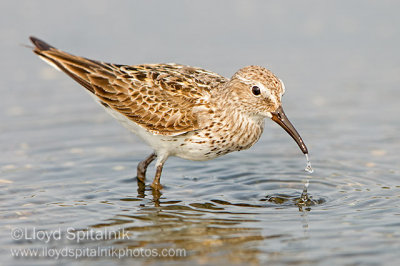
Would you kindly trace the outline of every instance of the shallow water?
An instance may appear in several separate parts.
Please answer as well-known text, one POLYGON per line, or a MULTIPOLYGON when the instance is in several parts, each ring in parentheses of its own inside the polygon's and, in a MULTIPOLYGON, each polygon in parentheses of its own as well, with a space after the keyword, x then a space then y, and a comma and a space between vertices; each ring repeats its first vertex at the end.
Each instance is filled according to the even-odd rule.
POLYGON ((29 1, 13 2, 0 4, 8 13, 1 16, 2 50, 1 74, 0 137, 0 207, 0 238, 2 264, 35 264, 39 265, 96 263, 101 264, 179 263, 184 264, 320 264, 327 265, 348 264, 393 265, 399 262, 400 236, 400 174, 399 61, 399 31, 398 4, 383 1, 379 4, 360 2, 355 7, 333 2, 328 7, 312 2, 314 12, 309 13, 306 3, 267 4, 235 1, 229 6, 206 1, 189 6, 172 1, 172 9, 165 4, 125 3, 117 7, 108 1, 85 2, 83 6, 65 1, 45 2, 39 7, 29 1), (271 121, 267 121, 263 137, 253 148, 207 162, 193 162, 171 157, 166 163, 161 181, 164 187, 160 195, 148 188, 155 170, 150 167, 146 187, 135 181, 136 164, 152 151, 113 120, 74 82, 45 65, 27 49, 20 46, 30 34, 36 34, 57 47, 90 57, 119 63, 174 62, 203 66, 228 76, 243 65, 258 64, 269 67, 285 81, 284 109, 308 146, 314 173, 304 172, 304 157, 290 136, 271 121), (56 259, 55 249, 78 253, 87 248, 111 250, 117 249, 119 254, 74 257, 71 253, 56 259), (47 253, 38 259, 13 257, 10 250, 34 249, 47 253), (168 256, 155 256, 152 251, 160 253, 165 249, 172 253, 168 256), (199 22, 206 12, 209 17, 206 24, 199 22), (125 254, 126 249, 144 253, 125 254), (121 233, 108 238, 106 232, 121 233), (84 239, 77 241, 78 231, 84 239), (101 234, 96 240, 91 233, 101 234))

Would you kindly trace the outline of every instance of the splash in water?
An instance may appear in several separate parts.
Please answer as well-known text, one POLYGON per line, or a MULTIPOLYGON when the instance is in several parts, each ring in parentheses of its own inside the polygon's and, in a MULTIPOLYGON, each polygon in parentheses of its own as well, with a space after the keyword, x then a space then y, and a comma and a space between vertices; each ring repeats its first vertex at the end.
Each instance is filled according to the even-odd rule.
POLYGON ((314 169, 313 171, 309 158, 307 153, 305 153, 305 155, 307 162, 306 168, 304 170, 309 173, 311 173, 309 174, 313 173, 314 169))
POLYGON ((304 185, 303 191, 301 195, 300 200, 303 200, 301 201, 306 202, 308 198, 308 191, 309 183, 309 179, 307 179, 305 184, 304 185))
MULTIPOLYGON (((300 205, 304 204, 308 204, 307 203, 310 199, 308 195, 309 179, 307 178, 305 183, 304 186, 303 191, 298 202, 300 209, 300 205)), ((305 170, 307 172, 311 174, 314 170, 312 169, 310 161, 307 153, 305 153, 306 161, 307 159, 307 164, 305 170)))

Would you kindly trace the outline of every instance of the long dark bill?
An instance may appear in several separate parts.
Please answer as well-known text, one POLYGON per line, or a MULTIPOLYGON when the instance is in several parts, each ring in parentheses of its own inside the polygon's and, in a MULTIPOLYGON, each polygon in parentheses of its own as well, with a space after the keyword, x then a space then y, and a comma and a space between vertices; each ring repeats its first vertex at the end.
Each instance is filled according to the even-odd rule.
POLYGON ((304 154, 308 154, 308 150, 301 137, 294 127, 288 119, 284 112, 282 107, 280 106, 275 112, 271 112, 272 116, 271 119, 281 126, 296 142, 301 150, 304 154))

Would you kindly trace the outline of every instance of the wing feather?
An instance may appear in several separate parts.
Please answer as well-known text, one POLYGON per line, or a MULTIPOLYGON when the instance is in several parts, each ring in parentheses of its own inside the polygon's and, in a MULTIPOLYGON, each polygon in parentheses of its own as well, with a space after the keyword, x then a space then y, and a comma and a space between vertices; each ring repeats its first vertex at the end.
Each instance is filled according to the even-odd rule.
POLYGON ((99 98, 100 102, 106 107, 114 109, 152 133, 160 135, 176 135, 199 129, 203 126, 199 117, 208 107, 207 105, 211 90, 223 85, 227 80, 222 76, 202 69, 174 64, 152 64, 131 66, 111 64, 92 60, 72 55, 57 49, 36 38, 30 37, 35 46, 34 52, 56 66, 99 98))

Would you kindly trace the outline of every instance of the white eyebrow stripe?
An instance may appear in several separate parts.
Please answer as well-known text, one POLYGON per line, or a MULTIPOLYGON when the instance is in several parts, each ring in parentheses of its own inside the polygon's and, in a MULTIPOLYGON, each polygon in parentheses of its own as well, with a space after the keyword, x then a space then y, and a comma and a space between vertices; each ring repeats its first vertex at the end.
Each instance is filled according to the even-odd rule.
POLYGON ((272 95, 269 89, 265 88, 265 87, 262 83, 258 82, 257 82, 250 80, 244 78, 239 75, 236 77, 245 83, 249 85, 255 85, 259 87, 260 87, 261 90, 265 92, 266 96, 266 97, 273 98, 272 100, 276 103, 276 100, 272 95))
POLYGON ((243 76, 237 75, 237 78, 244 82, 245 82, 245 83, 250 85, 251 83, 251 81, 242 77, 243 76))

